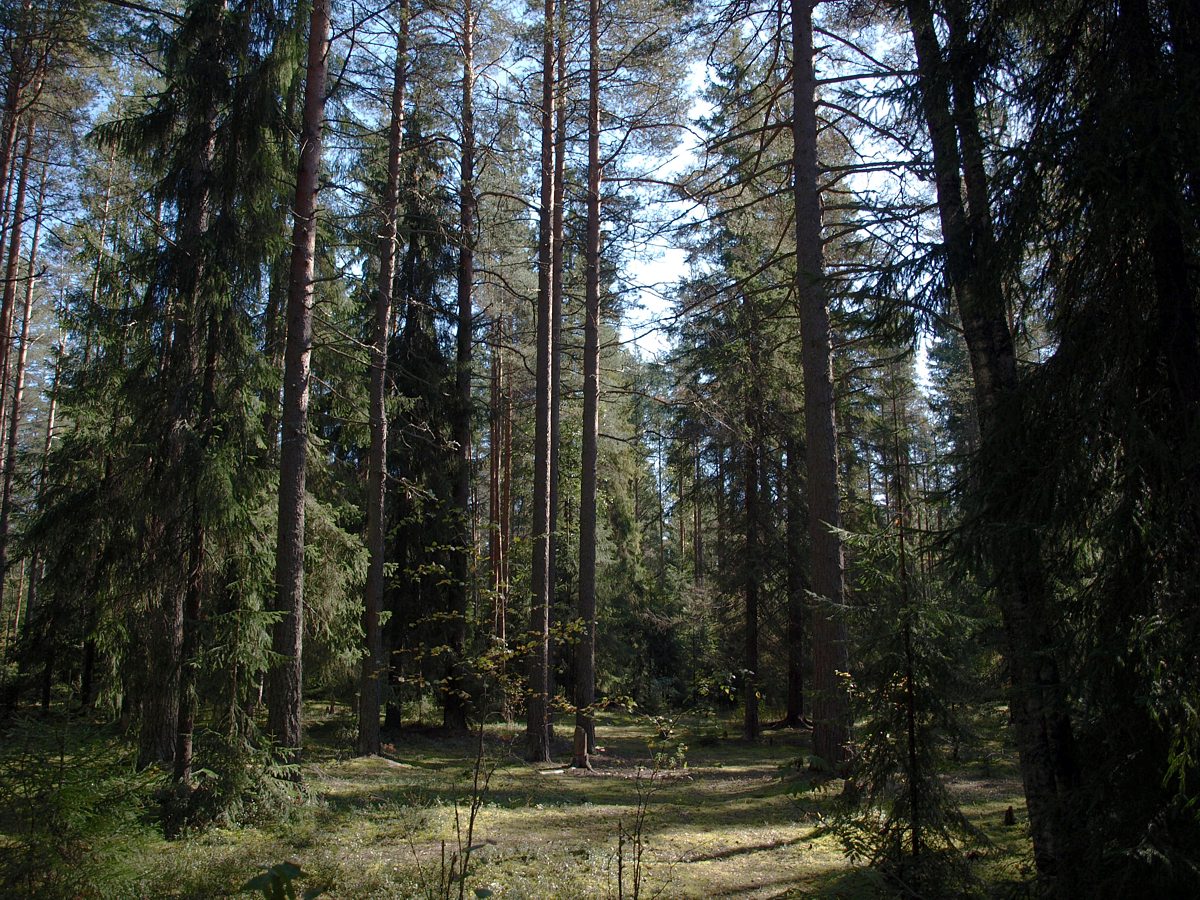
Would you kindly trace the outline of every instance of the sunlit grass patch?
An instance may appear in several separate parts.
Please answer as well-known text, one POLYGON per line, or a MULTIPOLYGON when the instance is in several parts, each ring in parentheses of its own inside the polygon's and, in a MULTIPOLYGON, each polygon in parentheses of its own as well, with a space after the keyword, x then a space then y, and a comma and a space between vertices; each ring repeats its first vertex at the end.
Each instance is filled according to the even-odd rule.
MULTIPOLYGON (((466 896, 477 888, 508 898, 616 898, 619 867, 629 895, 634 830, 641 810, 642 897, 876 897, 881 883, 873 873, 848 861, 828 826, 841 790, 840 780, 819 781, 804 767, 809 736, 806 732, 777 730, 750 744, 738 738, 737 722, 678 722, 671 736, 675 763, 656 762, 650 745, 660 739, 653 724, 624 714, 607 714, 599 720, 598 739, 604 749, 591 772, 566 768, 565 728, 559 728, 558 764, 531 765, 520 758, 522 733, 517 725, 490 725, 485 729, 483 765, 493 773, 476 822, 466 896)), ((305 792, 278 820, 254 826, 211 829, 168 843, 147 827, 119 860, 118 877, 107 880, 104 897, 203 898, 234 895, 251 877, 287 859, 304 871, 304 888, 320 888, 328 898, 432 897, 449 859, 461 849, 472 790, 476 738, 417 727, 387 736, 384 756, 357 758, 335 744, 352 726, 345 709, 340 720, 323 708, 314 710, 313 747, 304 764, 305 792)), ((951 766, 946 776, 965 813, 991 841, 972 864, 985 883, 1008 883, 1025 877, 1028 849, 1019 782, 999 749, 987 772, 969 759, 951 766), (1008 806, 1016 808, 1017 825, 1003 824, 1008 806)))

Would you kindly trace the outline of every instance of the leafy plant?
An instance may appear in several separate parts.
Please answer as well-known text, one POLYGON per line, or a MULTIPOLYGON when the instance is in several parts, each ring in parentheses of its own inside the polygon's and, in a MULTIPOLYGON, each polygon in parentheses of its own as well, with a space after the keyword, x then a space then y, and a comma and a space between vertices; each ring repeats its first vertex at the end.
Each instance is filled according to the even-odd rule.
POLYGON ((242 891, 255 891, 261 893, 265 900, 311 900, 321 895, 322 891, 316 888, 308 888, 298 895, 296 882, 305 875, 297 864, 290 862, 284 862, 273 866, 249 880, 243 887, 242 891))

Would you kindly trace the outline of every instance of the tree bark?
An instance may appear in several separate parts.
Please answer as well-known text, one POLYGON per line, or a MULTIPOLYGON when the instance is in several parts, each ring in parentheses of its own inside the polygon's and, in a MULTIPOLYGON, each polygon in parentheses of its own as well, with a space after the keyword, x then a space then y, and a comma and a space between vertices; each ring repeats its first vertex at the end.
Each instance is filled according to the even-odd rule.
MULTIPOLYGON (((511 583, 510 567, 512 542, 512 474, 513 452, 512 426, 513 422, 513 394, 511 376, 505 367, 501 370, 502 417, 501 483, 500 488, 500 526, 502 553, 500 569, 500 591, 497 635, 503 645, 507 646, 507 617, 511 583)), ((501 331, 502 338, 505 333, 502 326, 501 331)))
POLYGON ((807 588, 803 568, 803 535, 806 516, 802 484, 802 466, 800 442, 789 435, 786 446, 787 465, 785 475, 787 482, 786 520, 787 596, 787 701, 784 726, 798 729, 804 722, 803 678, 804 650, 803 646, 805 602, 807 588))
MULTIPOLYGON (((547 685, 548 697, 556 694, 556 662, 559 651, 553 632, 558 579, 558 559, 560 540, 558 519, 559 510, 561 406, 561 361, 564 260, 563 232, 566 133, 565 76, 565 36, 566 30, 565 3, 559 3, 557 14, 556 48, 554 157, 552 227, 551 309, 550 432, 550 487, 548 593, 551 634, 548 655, 547 685)), ((553 739, 553 709, 548 709, 549 736, 553 739)))
POLYGON ((704 559, 702 529, 701 481, 702 475, 700 446, 698 437, 693 445, 693 454, 694 472, 692 486, 692 498, 693 520, 692 536, 693 568, 693 581, 696 586, 704 583, 704 559))
MULTIPOLYGON (((18 32, 11 35, 16 47, 9 46, 8 75, 5 91, 3 109, 0 115, 0 175, 5 181, 4 203, 0 211, 0 245, 9 223, 3 219, 7 212, 12 189, 12 173, 16 171, 14 155, 17 145, 20 122, 29 105, 25 95, 30 83, 26 80, 29 75, 31 45, 29 33, 18 32)), ((23 23, 32 8, 32 0, 22 0, 21 11, 18 21, 23 23)), ((19 216, 14 215, 11 224, 14 228, 19 221, 19 216)), ((34 97, 40 92, 40 83, 34 97)))
MULTIPOLYGON (((29 322, 32 306, 35 273, 46 191, 46 164, 43 164, 25 287, 19 352, 15 369, 3 475, 3 489, 0 498, 0 622, 5 621, 2 613, 5 597, 5 585, 9 562, 8 556, 9 528, 12 504, 12 489, 17 453, 21 407, 28 350, 29 322)), ((29 165, 34 127, 31 119, 25 147, 26 159, 22 169, 22 183, 25 178, 25 170, 29 165)), ((8 266, 14 279, 18 273, 11 264, 14 258, 19 261, 19 245, 8 266)), ((11 334, 5 329, 0 338, 7 344, 11 334)), ((14 236, 19 239, 19 221, 14 221, 14 236)), ((16 282, 6 282, 5 290, 6 296, 10 285, 16 282)))
POLYGON ((388 670, 383 648, 380 618, 383 602, 386 554, 387 362, 396 256, 397 219, 406 86, 409 2, 401 0, 398 11, 398 23, 390 113, 386 187, 383 199, 379 245, 379 270, 375 296, 371 350, 369 414, 371 440, 368 458, 367 496, 367 539, 369 560, 364 602, 363 625, 365 644, 361 663, 358 732, 358 752, 365 755, 378 754, 381 748, 380 731, 381 680, 388 670))
POLYGON ((277 609, 282 615, 273 630, 273 649, 279 659, 270 670, 268 730, 292 760, 299 760, 302 732, 302 655, 307 427, 312 340, 317 204, 330 37, 330 0, 313 0, 310 19, 303 119, 294 207, 294 221, 287 312, 287 334, 285 348, 276 571, 277 609))
MULTIPOLYGON (((196 696, 198 677, 199 634, 205 585, 206 530, 197 512, 193 509, 191 526, 192 530, 188 550, 180 654, 180 680, 174 775, 177 782, 185 785, 190 782, 193 759, 193 738, 198 701, 196 696)), ((207 344, 198 431, 202 447, 206 447, 211 438, 216 401, 215 397, 217 364, 221 353, 222 322, 214 315, 210 322, 207 344)))
POLYGON ((815 685, 812 700, 814 754, 840 772, 848 761, 851 737, 848 695, 842 674, 849 666, 845 625, 838 610, 844 600, 844 553, 838 530, 841 526, 836 422, 833 389, 831 330, 824 278, 821 206, 818 184, 816 90, 813 56, 811 0, 792 0, 793 168, 797 259, 795 284, 802 331, 802 362, 805 398, 806 465, 809 507, 809 531, 812 585, 819 600, 813 607, 811 633, 815 685))
POLYGON ((488 554, 493 605, 492 624, 492 635, 499 635, 500 607, 500 596, 502 580, 503 554, 500 507, 503 444, 503 363, 502 350, 503 344, 502 317, 498 315, 493 318, 491 332, 489 418, 489 497, 488 554))
POLYGON ((550 583, 551 419, 552 292, 554 177, 554 135, 553 130, 555 49, 554 44, 555 0, 545 0, 543 26, 540 189, 537 322, 536 327, 536 380, 532 537, 533 549, 531 584, 529 675, 526 732, 526 756, 531 761, 551 761, 549 726, 549 621, 552 587, 550 583))
MULTIPOLYGON (((31 116, 26 125, 9 235, 9 243, 5 267, 2 300, 0 304, 0 444, 4 441, 6 434, 10 360, 19 275, 27 190, 32 160, 32 144, 35 131, 35 123, 31 116)), ((4 598, 4 572, 0 569, 0 608, 4 598)), ((4 454, 0 453, 0 459, 4 459, 4 454)))
MULTIPOLYGON (((936 192, 945 249, 947 278, 957 302, 972 369, 983 453, 995 453, 1000 408, 1017 394, 1016 356, 998 276, 987 254, 992 242, 986 175, 972 87, 964 76, 947 73, 928 0, 907 0, 906 9, 916 51, 923 109, 933 152, 936 192), (964 161, 969 211, 962 203, 964 161), (956 115, 950 106, 951 84, 959 107, 956 115)), ((1057 890, 1070 894, 1069 871, 1062 865, 1070 838, 1063 812, 1076 776, 1073 734, 1056 656, 1046 600, 1046 585, 1032 541, 1025 552, 1011 558, 993 548, 989 562, 995 573, 998 599, 1005 626, 1010 683, 1010 708, 1015 728, 1039 878, 1057 890)), ((951 15, 951 44, 964 42, 961 17, 951 15)))
POLYGON ((467 700, 464 683, 468 598, 471 579, 470 559, 473 548, 470 501, 472 450, 472 427, 471 368, 473 332, 472 301, 474 270, 475 189, 474 185, 475 145, 473 100, 474 82, 474 14, 471 0, 464 0, 461 49, 463 54, 459 202, 459 253, 457 287, 456 406, 454 433, 457 450, 455 465, 455 507, 460 518, 458 544, 454 552, 454 581, 451 591, 449 666, 443 699, 443 724, 448 730, 463 731, 467 728, 467 700))
MULTIPOLYGON (((751 384, 748 388, 745 412, 747 433, 743 464, 745 503, 745 556, 743 561, 744 595, 744 645, 743 682, 744 704, 743 737, 748 741, 756 741, 760 734, 759 697, 759 598, 761 557, 760 536, 761 527, 760 512, 761 394, 757 389, 759 379, 757 344, 759 338, 752 324, 747 333, 750 361, 747 374, 751 384)), ((748 307, 753 301, 747 298, 742 301, 748 307)))
POLYGON ((181 696, 181 680, 185 642, 190 640, 187 612, 197 556, 191 551, 198 526, 195 491, 172 484, 185 468, 189 433, 192 429, 203 322, 202 297, 207 261, 200 250, 210 222, 212 163, 215 149, 217 112, 211 99, 186 124, 196 151, 183 167, 177 196, 178 212, 174 247, 187 249, 169 258, 171 278, 164 311, 159 362, 163 384, 171 386, 161 442, 162 448, 149 477, 166 499, 162 516, 155 523, 154 544, 179 567, 164 580, 160 599, 149 609, 147 651, 143 658, 145 679, 142 689, 139 765, 157 762, 174 764, 177 759, 182 708, 188 701, 181 696))
POLYGON ((597 487, 600 359, 599 346, 601 219, 600 193, 602 176, 599 154, 600 123, 599 104, 599 0, 588 0, 588 156, 586 212, 584 343, 583 364, 583 419, 582 426, 579 552, 579 615, 585 629, 576 652, 576 736, 573 766, 589 767, 588 754, 595 751, 595 672, 597 537, 597 487))

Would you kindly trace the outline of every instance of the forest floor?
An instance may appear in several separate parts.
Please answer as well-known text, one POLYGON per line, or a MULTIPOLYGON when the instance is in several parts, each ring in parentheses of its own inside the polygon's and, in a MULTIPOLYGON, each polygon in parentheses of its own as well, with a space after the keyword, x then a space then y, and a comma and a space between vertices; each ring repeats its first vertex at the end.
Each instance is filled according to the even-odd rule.
MULTIPOLYGON (((809 733, 775 729, 753 745, 738 739, 736 723, 705 720, 675 722, 674 742, 685 745, 686 767, 656 768, 650 748, 657 729, 650 719, 608 714, 599 721, 597 740, 603 749, 590 772, 520 760, 522 732, 516 726, 487 728, 481 764, 492 773, 475 823, 466 897, 587 898, 618 897, 632 897, 637 813, 643 811, 640 897, 870 897, 878 894, 879 881, 867 867, 850 863, 829 826, 842 782, 816 783, 803 766, 809 733), (626 834, 618 873, 618 833, 626 834)), ((283 821, 258 828, 214 829, 170 843, 159 840, 144 844, 126 866, 138 872, 131 896, 209 897, 234 895, 249 878, 271 865, 291 860, 305 872, 296 884, 330 898, 449 897, 438 887, 457 847, 456 808, 464 843, 478 741, 418 728, 391 735, 383 757, 353 758, 344 750, 354 742, 350 716, 321 713, 311 725, 304 774, 308 797, 283 821)), ((951 788, 969 818, 991 842, 973 855, 975 870, 992 895, 1026 876, 1028 847, 1022 815, 1015 828, 1002 825, 1007 807, 1022 811, 1020 784, 1011 760, 994 748, 948 773, 951 788)), ((564 763, 570 756, 565 741, 555 752, 564 763)))
MULTIPOLYGON (((816 778, 807 768, 809 732, 775 728, 753 744, 741 740, 737 721, 681 716, 661 735, 662 720, 609 712, 599 719, 593 771, 570 769, 565 727, 554 752, 558 765, 525 763, 521 726, 489 725, 480 736, 450 736, 438 729, 413 727, 386 736, 384 756, 356 759, 350 752, 356 734, 350 709, 330 709, 309 703, 302 795, 281 791, 258 825, 204 829, 167 841, 155 819, 154 774, 131 775, 127 743, 109 726, 91 725, 77 718, 32 717, 2 736, 0 752, 0 896, 143 898, 252 897, 242 886, 271 866, 291 861, 302 869, 295 897, 311 889, 328 898, 458 898, 459 890, 446 877, 466 839, 476 769, 484 775, 463 897, 532 898, 875 897, 882 885, 870 867, 848 859, 832 827, 844 783, 816 778)), ((1002 745, 1005 709, 995 706, 976 716, 975 748, 943 773, 952 793, 985 840, 968 853, 985 896, 1012 896, 1029 876, 1029 846, 1014 755, 1002 745), (1016 826, 1003 825, 1008 807, 1018 812, 1016 826)))

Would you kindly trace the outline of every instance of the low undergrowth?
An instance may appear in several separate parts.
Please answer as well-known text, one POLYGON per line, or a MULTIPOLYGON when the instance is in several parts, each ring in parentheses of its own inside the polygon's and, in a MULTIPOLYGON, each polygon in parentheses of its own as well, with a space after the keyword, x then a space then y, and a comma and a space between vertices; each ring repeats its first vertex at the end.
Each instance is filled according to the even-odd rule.
MULTIPOLYGON (((842 785, 837 780, 817 784, 795 763, 807 754, 807 732, 771 730, 755 745, 737 739, 737 729, 715 720, 676 721, 671 750, 655 759, 651 746, 662 739, 654 724, 614 713, 601 718, 593 772, 569 769, 566 733, 556 751, 563 765, 531 765, 519 759, 520 735, 517 726, 489 725, 483 739, 483 767, 492 773, 485 790, 477 790, 477 738, 414 728, 388 736, 383 757, 352 758, 339 740, 349 720, 313 707, 304 772, 306 790, 283 816, 239 827, 214 827, 168 842, 154 829, 143 799, 153 794, 148 775, 134 775, 117 742, 94 729, 58 751, 46 743, 22 756, 5 743, 0 796, 13 796, 0 817, 3 885, 36 884, 14 862, 38 846, 45 871, 76 873, 36 883, 39 891, 5 889, 15 895, 202 898, 236 895, 253 878, 286 861, 302 870, 295 895, 316 891, 329 898, 430 897, 479 897, 562 898, 633 897, 633 848, 639 850, 638 897, 879 896, 883 885, 868 868, 849 864, 830 825, 842 785), (49 815, 35 828, 32 808, 56 790, 69 827, 49 815), (465 878, 446 891, 446 874, 452 856, 470 850, 465 878), (480 799, 469 843, 463 843, 473 795, 480 799)), ((1008 806, 1021 810, 1019 782, 1009 761, 999 754, 982 770, 977 760, 966 759, 947 775, 950 789, 959 797, 966 815, 990 837, 991 847, 971 863, 984 886, 1022 881, 1028 848, 1023 828, 1002 825, 1008 806)))

